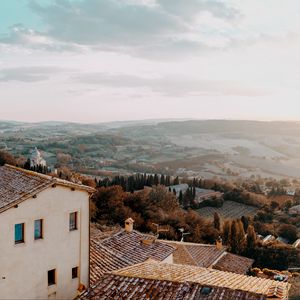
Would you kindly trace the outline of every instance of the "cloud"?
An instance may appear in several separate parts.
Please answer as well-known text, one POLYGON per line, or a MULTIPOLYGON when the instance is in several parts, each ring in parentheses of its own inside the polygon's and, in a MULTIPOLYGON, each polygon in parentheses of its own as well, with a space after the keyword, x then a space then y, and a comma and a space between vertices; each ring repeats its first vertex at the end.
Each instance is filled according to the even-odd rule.
POLYGON ((263 89, 250 87, 235 81, 218 80, 213 80, 193 79, 169 76, 157 78, 146 78, 129 75, 110 75, 102 73, 85 73, 72 78, 78 82, 88 84, 93 84, 118 88, 147 88, 154 92, 170 97, 197 96, 201 95, 216 96, 224 95, 225 96, 243 96, 252 97, 268 95, 270 92, 263 89))
POLYGON ((0 82, 18 81, 21 82, 33 82, 44 81, 50 79, 51 75, 55 74, 60 73, 64 70, 63 69, 56 67, 49 67, 51 66, 44 67, 40 66, 36 66, 34 67, 24 67, 10 68, 6 68, 0 69, 0 82))
POLYGON ((40 32, 30 29, 26 28, 23 24, 14 24, 9 28, 9 32, 4 36, 0 39, 0 44, 15 45, 22 45, 22 47, 33 49, 51 51, 59 52, 60 51, 73 51, 71 52, 77 51, 77 52, 81 51, 80 46, 73 43, 68 43, 56 40, 48 36, 44 33, 40 32))
POLYGON ((209 49, 221 48, 225 45, 214 44, 210 40, 214 41, 220 35, 214 27, 213 37, 211 32, 207 35, 208 30, 199 20, 203 17, 207 19, 207 13, 210 17, 210 24, 217 24, 217 20, 221 20, 222 24, 231 22, 240 16, 237 10, 221 1, 217 0, 117 0, 83 0, 79 1, 63 0, 55 0, 46 5, 41 5, 38 1, 30 0, 30 9, 42 20, 44 31, 32 30, 21 24, 16 24, 11 27, 9 33, 4 37, 0 38, 0 43, 21 45, 30 48, 52 51, 81 51, 81 47, 87 47, 92 49, 127 53, 131 55, 156 58, 163 57, 175 57, 209 49))

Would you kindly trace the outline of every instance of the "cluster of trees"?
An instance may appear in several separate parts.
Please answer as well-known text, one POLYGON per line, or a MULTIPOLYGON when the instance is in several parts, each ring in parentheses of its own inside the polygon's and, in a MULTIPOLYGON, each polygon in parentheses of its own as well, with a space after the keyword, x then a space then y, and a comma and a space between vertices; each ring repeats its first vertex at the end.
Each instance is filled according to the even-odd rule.
MULTIPOLYGON (((222 237, 225 245, 227 245, 229 250, 233 253, 244 255, 251 256, 252 252, 256 245, 257 240, 256 239, 256 234, 253 226, 249 224, 249 219, 243 216, 241 219, 231 220, 226 220, 223 225, 222 232, 222 237)), ((215 224, 218 217, 214 216, 215 224)))
POLYGON ((160 238, 167 238, 173 240, 180 240, 182 236, 182 232, 178 229, 182 228, 190 234, 185 237, 186 241, 214 243, 220 233, 214 227, 212 223, 201 218, 198 213, 192 210, 183 210, 180 206, 174 194, 170 192, 162 185, 158 185, 148 190, 143 190, 139 192, 131 193, 125 192, 121 186, 102 187, 98 187, 97 191, 93 197, 92 206, 92 221, 110 225, 117 224, 122 224, 126 218, 131 217, 135 220, 135 228, 143 232, 155 232, 156 228, 153 224, 158 224, 162 226, 168 226, 169 231, 163 234, 160 238))
POLYGON ((30 162, 30 158, 29 160, 28 158, 23 167, 23 168, 29 170, 44 174, 46 174, 50 173, 51 170, 46 166, 41 165, 31 166, 30 162))
MULTIPOLYGON (((227 245, 230 252, 246 256, 255 260, 255 265, 259 267, 282 270, 286 270, 289 266, 298 264, 299 260, 299 251, 289 245, 285 245, 278 243, 271 243, 264 245, 262 243, 257 237, 254 226, 251 224, 252 220, 246 217, 242 217, 241 219, 233 220, 226 220, 223 225, 222 230, 222 236, 224 244, 227 245)), ((281 232, 293 232, 285 226, 281 228, 281 232)), ((215 226, 218 225, 218 216, 214 215, 214 220, 215 226)))
POLYGON ((14 167, 17 163, 16 159, 9 153, 5 151, 0 151, 0 166, 4 166, 2 165, 7 164, 14 165, 14 167))
POLYGON ((160 185, 168 186, 175 185, 179 184, 179 178, 177 177, 173 179, 169 175, 151 174, 142 174, 138 173, 127 177, 123 176, 116 176, 112 179, 108 178, 100 179, 98 180, 95 178, 96 185, 99 187, 103 187, 116 186, 118 185, 122 187, 124 191, 131 192, 142 190, 146 186, 150 187, 160 185))

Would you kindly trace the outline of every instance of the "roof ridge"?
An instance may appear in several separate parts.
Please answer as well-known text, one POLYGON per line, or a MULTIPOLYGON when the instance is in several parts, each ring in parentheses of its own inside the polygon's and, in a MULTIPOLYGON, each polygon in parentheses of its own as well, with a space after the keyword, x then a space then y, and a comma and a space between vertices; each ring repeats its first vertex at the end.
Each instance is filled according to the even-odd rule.
MULTIPOLYGON (((196 246, 213 247, 215 247, 215 245, 213 244, 196 243, 194 242, 183 242, 179 241, 165 240, 158 239, 158 241, 159 241, 163 243, 173 243, 183 245, 187 245, 187 246, 191 245, 196 246)), ((222 248, 225 249, 225 247, 222 248)))
POLYGON ((30 170, 24 169, 20 167, 14 166, 7 164, 5 164, 4 167, 6 167, 10 169, 16 170, 28 175, 41 178, 46 179, 53 181, 52 183, 60 184, 63 185, 68 186, 72 186, 83 189, 87 191, 93 192, 95 189, 86 185, 81 184, 66 180, 52 176, 40 173, 30 170))
POLYGON ((187 248, 186 245, 183 245, 183 247, 185 251, 186 253, 187 251, 187 253, 192 260, 195 264, 195 265, 200 267, 192 255, 187 248))
POLYGON ((54 177, 52 176, 40 173, 30 170, 15 166, 8 164, 6 164, 3 166, 11 169, 17 170, 26 174, 33 176, 42 178, 52 180, 50 179, 54 179, 54 177))
POLYGON ((216 265, 222 258, 228 254, 230 254, 226 251, 225 251, 221 253, 211 265, 212 266, 216 265))

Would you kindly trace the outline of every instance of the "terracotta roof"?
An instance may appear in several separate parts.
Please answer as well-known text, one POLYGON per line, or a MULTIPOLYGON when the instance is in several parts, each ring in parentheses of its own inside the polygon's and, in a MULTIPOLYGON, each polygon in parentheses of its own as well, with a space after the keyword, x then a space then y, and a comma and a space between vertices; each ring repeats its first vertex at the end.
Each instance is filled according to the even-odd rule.
POLYGON ((150 241, 156 237, 148 235, 134 230, 128 233, 122 230, 118 233, 102 241, 102 245, 110 249, 120 257, 125 259, 132 264, 138 263, 146 260, 152 258, 161 261, 165 259, 172 254, 176 250, 171 245, 167 245, 163 243, 155 241, 149 244, 144 244, 143 241, 150 241))
POLYGON ((221 256, 219 260, 215 263, 214 262, 213 268, 218 270, 236 273, 241 274, 246 274, 254 263, 254 260, 249 258, 229 253, 226 252, 223 256, 221 256))
POLYGON ((174 246, 176 250, 173 255, 173 259, 174 263, 179 264, 185 264, 194 266, 205 267, 207 268, 210 267, 220 270, 242 274, 246 274, 253 264, 254 260, 244 257, 236 255, 231 254, 226 251, 226 246, 221 249, 217 249, 215 245, 200 244, 196 243, 179 242, 160 240, 163 242, 174 246))
POLYGON ((179 242, 175 242, 163 241, 173 246, 177 249, 174 254, 174 263, 182 264, 186 264, 204 267, 208 267, 212 266, 215 261, 227 250, 224 246, 221 250, 217 249, 215 245, 201 244, 195 243, 179 242), (186 261, 187 259, 188 257, 188 261, 186 261))
POLYGON ((287 299, 290 286, 290 284, 267 279, 243 275, 200 267, 165 263, 152 260, 147 260, 146 262, 112 272, 113 274, 118 275, 136 278, 136 277, 141 278, 157 280, 163 280, 179 282, 191 282, 198 283, 202 285, 221 287, 264 295, 270 297, 276 297, 279 299, 287 299))
POLYGON ((78 189, 84 190, 91 193, 95 190, 87 186, 77 184, 42 174, 8 165, 0 167, 0 212, 1 212, 29 198, 47 188, 53 185, 60 185, 78 189))
POLYGON ((100 278, 107 272, 123 268, 131 265, 129 262, 119 257, 113 252, 111 250, 92 240, 90 242, 90 284, 92 285, 99 281, 100 278))
POLYGON ((79 297, 79 299, 84 300, 92 299, 103 300, 125 300, 123 299, 140 300, 146 299, 161 300, 171 299, 178 300, 198 300, 202 299, 211 300, 232 300, 236 299, 243 300, 262 300, 266 298, 264 296, 248 292, 219 287, 202 286, 201 284, 190 282, 174 282, 163 280, 158 280, 139 278, 133 278, 110 274, 106 274, 98 283, 79 297))
POLYGON ((143 262, 150 258, 161 261, 170 256, 176 249, 170 245, 168 245, 154 240, 155 237, 135 231, 129 233, 122 230, 105 239, 102 238, 102 234, 96 229, 91 230, 90 253, 90 278, 91 284, 95 283, 104 273, 124 267, 143 262), (146 240, 146 243, 141 242, 146 240))

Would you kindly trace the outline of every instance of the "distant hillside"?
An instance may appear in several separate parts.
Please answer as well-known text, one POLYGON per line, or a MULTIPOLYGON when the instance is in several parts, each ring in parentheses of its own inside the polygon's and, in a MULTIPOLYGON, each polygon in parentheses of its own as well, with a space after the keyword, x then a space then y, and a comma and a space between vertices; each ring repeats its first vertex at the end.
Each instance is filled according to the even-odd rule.
POLYGON ((71 155, 70 167, 78 169, 84 167, 85 172, 98 170, 114 172, 161 172, 183 176, 224 177, 249 177, 253 175, 280 177, 288 176, 298 177, 300 173, 300 123, 294 122, 229 121, 225 120, 194 120, 184 121, 147 120, 143 121, 118 122, 95 124, 82 124, 63 122, 21 123, 15 122, 0 122, 0 143, 9 149, 15 154, 27 155, 30 148, 37 146, 44 150, 51 159, 52 164, 56 163, 55 158, 59 152, 71 155))

